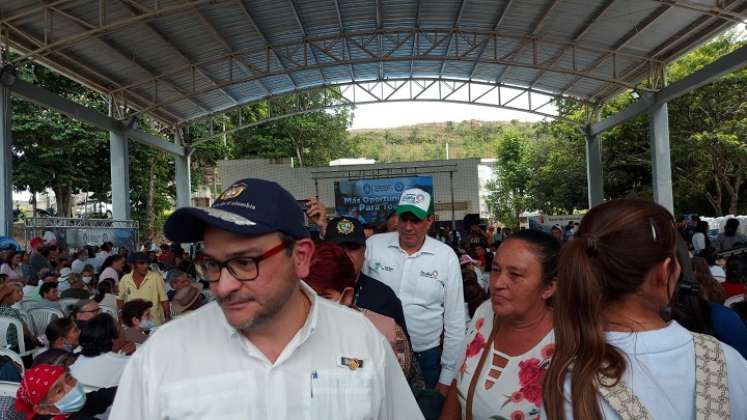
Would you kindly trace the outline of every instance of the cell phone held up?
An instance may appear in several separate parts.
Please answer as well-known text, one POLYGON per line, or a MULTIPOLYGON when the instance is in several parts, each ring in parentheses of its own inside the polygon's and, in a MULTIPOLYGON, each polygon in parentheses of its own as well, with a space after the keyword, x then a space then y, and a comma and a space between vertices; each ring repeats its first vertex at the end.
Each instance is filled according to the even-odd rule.
POLYGON ((311 223, 307 212, 311 205, 309 201, 304 199, 305 200, 296 200, 304 215, 304 225, 307 229, 315 227, 316 225, 315 223, 311 223))

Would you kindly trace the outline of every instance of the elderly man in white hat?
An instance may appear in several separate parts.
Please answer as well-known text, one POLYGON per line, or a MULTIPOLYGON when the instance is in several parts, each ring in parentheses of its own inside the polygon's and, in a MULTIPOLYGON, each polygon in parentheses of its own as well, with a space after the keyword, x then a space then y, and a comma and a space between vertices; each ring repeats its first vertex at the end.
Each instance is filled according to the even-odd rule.
POLYGON ((415 355, 423 371, 427 387, 436 389, 445 396, 455 375, 465 331, 464 303, 460 263, 454 251, 447 245, 427 235, 432 224, 434 204, 430 193, 417 188, 403 191, 396 212, 399 218, 397 231, 373 236, 368 238, 363 273, 380 281, 392 288, 403 304, 405 318, 415 355))

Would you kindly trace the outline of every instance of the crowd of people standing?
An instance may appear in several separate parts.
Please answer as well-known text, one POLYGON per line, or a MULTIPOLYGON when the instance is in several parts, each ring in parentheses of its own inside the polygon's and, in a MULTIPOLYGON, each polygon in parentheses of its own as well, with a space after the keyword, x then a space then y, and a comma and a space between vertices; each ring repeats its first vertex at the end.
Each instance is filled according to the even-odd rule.
POLYGON ((168 218, 163 233, 174 243, 200 243, 195 257, 174 246, 146 246, 145 252, 129 253, 106 244, 72 253, 39 239, 32 240, 30 253, 6 253, 0 273, 7 277, 0 287, 0 315, 25 320, 22 310, 57 307, 69 315, 50 321, 43 338, 21 323, 25 348, 42 348, 21 377, 15 408, 30 418, 192 419, 233 418, 418 419, 644 419, 747 418, 747 329, 739 300, 744 300, 747 268, 734 222, 713 244, 702 224, 676 223, 668 211, 650 201, 628 199, 611 201, 591 209, 580 222, 555 227, 548 233, 469 224, 463 231, 435 225, 433 198, 421 189, 406 190, 384 226, 371 228, 350 217, 328 218, 323 204, 309 198, 304 209, 278 183, 246 178, 227 188, 210 208, 180 208, 168 218), (69 308, 62 308, 59 298, 76 300, 69 308), (317 233, 307 230, 305 218, 320 228, 317 233), (46 378, 47 387, 38 387, 38 378, 46 378))

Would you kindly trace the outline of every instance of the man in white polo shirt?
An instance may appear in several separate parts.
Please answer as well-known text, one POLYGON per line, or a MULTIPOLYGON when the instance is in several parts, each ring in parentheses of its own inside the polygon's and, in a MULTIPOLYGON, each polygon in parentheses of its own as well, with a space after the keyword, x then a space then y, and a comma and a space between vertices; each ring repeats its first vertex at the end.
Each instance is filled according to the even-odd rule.
POLYGON ((275 182, 246 178, 229 187, 210 208, 179 208, 166 222, 164 229, 169 240, 184 243, 203 241, 204 258, 198 264, 198 273, 209 283, 216 301, 161 327, 132 357, 121 378, 110 419, 181 419, 424 419, 388 342, 362 314, 319 297, 299 279, 307 276, 314 247, 304 226, 303 214, 293 197, 275 182))
POLYGON ((433 203, 430 194, 420 189, 409 189, 402 193, 396 212, 399 216, 398 231, 373 236, 368 238, 363 273, 380 281, 392 288, 402 302, 413 349, 423 371, 427 387, 436 389, 445 396, 456 373, 456 365, 465 334, 465 315, 461 271, 457 256, 450 247, 426 235, 433 221, 433 203))

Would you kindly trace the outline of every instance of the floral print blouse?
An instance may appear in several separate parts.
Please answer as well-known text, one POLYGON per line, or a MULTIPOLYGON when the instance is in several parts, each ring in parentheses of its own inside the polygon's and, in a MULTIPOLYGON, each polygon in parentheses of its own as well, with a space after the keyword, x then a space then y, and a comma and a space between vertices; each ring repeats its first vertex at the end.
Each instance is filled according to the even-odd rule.
POLYGON ((493 313, 490 299, 478 308, 468 327, 465 352, 459 362, 460 368, 456 377, 462 417, 466 419, 466 400, 470 384, 474 375, 479 375, 472 404, 473 420, 539 420, 542 403, 542 380, 551 360, 555 348, 553 331, 551 331, 529 351, 521 355, 511 356, 496 350, 492 346, 487 350, 493 353, 487 357, 481 372, 475 372, 492 329, 493 325, 493 313), (492 371, 501 375, 496 380, 488 374, 492 371))

